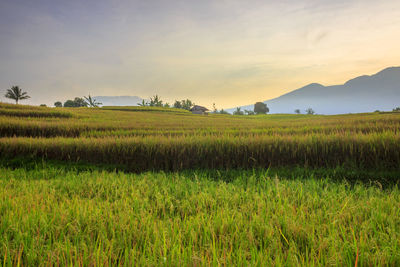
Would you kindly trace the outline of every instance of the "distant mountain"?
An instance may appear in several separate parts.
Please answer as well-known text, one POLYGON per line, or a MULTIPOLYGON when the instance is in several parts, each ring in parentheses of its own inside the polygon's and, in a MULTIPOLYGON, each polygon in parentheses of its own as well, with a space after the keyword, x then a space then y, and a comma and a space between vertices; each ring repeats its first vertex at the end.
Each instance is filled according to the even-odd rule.
MULTIPOLYGON (((270 113, 294 113, 294 109, 300 109, 302 113, 310 106, 317 114, 336 114, 351 113, 372 112, 376 110, 386 111, 390 111, 394 108, 400 106, 400 67, 390 67, 370 76, 366 75, 355 78, 348 81, 342 85, 324 86, 317 83, 313 83, 273 99, 264 101, 270 109, 270 113)), ((242 110, 254 110, 254 105, 242 106, 242 110)), ((232 113, 236 108, 226 110, 232 113)))
POLYGON ((103 103, 102 104, 101 106, 137 106, 143 99, 137 96, 95 96, 94 98, 99 102, 103 103))

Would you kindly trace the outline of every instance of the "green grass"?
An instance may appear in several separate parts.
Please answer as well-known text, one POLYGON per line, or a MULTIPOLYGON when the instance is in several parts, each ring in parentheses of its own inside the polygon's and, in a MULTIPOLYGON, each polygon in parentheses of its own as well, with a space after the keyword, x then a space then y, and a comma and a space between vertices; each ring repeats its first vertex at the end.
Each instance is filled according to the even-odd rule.
POLYGON ((158 107, 142 106, 104 106, 100 109, 107 110, 115 110, 122 111, 141 112, 163 112, 182 113, 189 113, 189 111, 188 110, 173 108, 158 107))
POLYGON ((130 174, 100 171, 80 172, 70 171, 49 167, 39 168, 33 169, 0 169, 0 261, 5 265, 19 265, 42 266, 50 264, 71 265, 142 265, 146 266, 173 265, 226 265, 231 266, 268 265, 319 265, 354 266, 357 257, 359 266, 400 265, 400 191, 396 185, 383 190, 378 185, 350 184, 345 181, 333 182, 329 178, 281 179, 266 172, 234 171, 230 182, 224 182, 210 172, 198 171, 179 173, 154 173, 130 174))
POLYGON ((0 266, 41 266, 54 265, 83 266, 106 265, 139 266, 294 266, 400 266, 400 117, 399 113, 376 113, 329 116, 292 115, 288 114, 254 116, 194 115, 184 110, 132 107, 79 108, 44 108, 0 103, 0 266))
POLYGON ((90 138, 21 138, 17 137, 9 138, 0 138, 0 156, 4 158, 11 158, 23 155, 47 159, 52 159, 70 161, 85 161, 93 163, 118 164, 125 165, 129 169, 134 171, 151 170, 175 170, 204 168, 209 169, 216 168, 220 169, 249 168, 263 168, 285 166, 334 167, 340 165, 347 165, 370 169, 375 168, 386 168, 398 170, 400 165, 400 136, 389 132, 380 134, 360 135, 309 135, 289 137, 285 136, 264 136, 252 138, 206 137, 144 137, 117 138, 109 137, 100 139, 90 138))
POLYGON ((134 171, 154 170, 213 169, 229 169, 281 167, 286 166, 319 167, 354 166, 358 168, 375 169, 400 169, 400 116, 396 114, 354 114, 335 116, 290 115, 286 114, 254 116, 194 115, 186 111, 166 108, 146 107, 69 108, 57 109, 11 105, 0 105, 0 111, 5 109, 7 116, 0 114, 0 157, 9 158, 28 156, 49 160, 84 161, 96 164, 112 164, 125 165, 127 169, 134 171), (50 114, 72 114, 70 118, 39 116, 46 112, 50 114), (38 115, 27 119, 16 114, 22 113, 38 115))
MULTIPOLYGON (((212 169, 182 170, 178 172, 183 175, 192 175, 193 172, 198 171, 218 181, 231 182, 239 175, 263 175, 267 172, 272 177, 278 176, 282 179, 306 179, 310 178, 321 179, 328 177, 333 181, 341 182, 345 181, 350 184, 363 183, 366 185, 378 185, 382 188, 388 188, 399 184, 399 180, 400 174, 398 170, 382 169, 365 169, 354 166, 337 166, 334 168, 307 168, 296 166, 285 166, 283 167, 255 168, 250 170, 238 169, 212 169)), ((22 157, 4 158, 0 158, 0 168, 10 169, 11 170, 23 168, 25 170, 30 171, 40 169, 57 169, 61 172, 65 172, 72 171, 77 173, 94 171, 121 172, 133 172, 126 165, 114 164, 107 164, 101 163, 95 164, 87 162, 81 161, 76 162, 72 161, 67 162, 60 160, 45 160, 36 157, 20 156, 22 157)))
POLYGON ((72 117, 72 113, 56 110, 57 111, 51 110, 34 110, 36 111, 20 109, 15 110, 4 108, 0 108, 0 115, 4 116, 15 117, 45 117, 64 118, 68 118, 72 117))

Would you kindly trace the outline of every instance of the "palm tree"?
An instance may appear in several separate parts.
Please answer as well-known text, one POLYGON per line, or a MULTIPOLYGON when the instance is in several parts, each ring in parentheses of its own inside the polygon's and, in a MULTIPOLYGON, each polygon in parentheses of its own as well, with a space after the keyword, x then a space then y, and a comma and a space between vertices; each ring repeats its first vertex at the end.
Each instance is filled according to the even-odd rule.
POLYGON ((99 107, 97 106, 102 105, 102 103, 96 101, 96 99, 91 97, 89 93, 88 97, 84 96, 84 97, 86 101, 88 106, 91 107, 99 107))
POLYGON ((16 101, 16 104, 18 104, 18 101, 30 98, 31 97, 27 95, 27 92, 22 92, 22 89, 17 86, 12 86, 11 89, 7 89, 7 93, 5 95, 6 98, 12 99, 16 101))
POLYGON ((142 98, 142 102, 136 104, 139 106, 146 106, 149 104, 143 99, 142 98))
POLYGON ((244 115, 244 112, 240 110, 242 109, 239 107, 237 107, 236 111, 233 112, 233 115, 244 115))
POLYGON ((314 115, 315 113, 315 112, 312 108, 308 108, 307 110, 306 108, 306 114, 310 115, 314 115))
POLYGON ((188 99, 184 100, 181 101, 182 107, 183 109, 190 110, 192 106, 193 107, 195 104, 195 103, 188 99))
POLYGON ((163 106, 163 102, 160 97, 156 94, 155 96, 151 97, 150 96, 150 101, 149 106, 161 107, 163 106))

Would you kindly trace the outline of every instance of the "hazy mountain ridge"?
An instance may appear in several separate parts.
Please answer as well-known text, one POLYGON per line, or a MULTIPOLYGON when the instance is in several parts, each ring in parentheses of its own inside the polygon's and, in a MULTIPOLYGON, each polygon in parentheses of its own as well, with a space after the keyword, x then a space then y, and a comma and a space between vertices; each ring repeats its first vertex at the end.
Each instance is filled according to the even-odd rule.
MULTIPOLYGON (((400 67, 389 67, 373 75, 364 75, 351 79, 342 85, 323 86, 317 83, 313 83, 292 91, 279 97, 270 100, 264 101, 270 109, 270 113, 294 113, 294 109, 300 109, 302 113, 309 107, 313 108, 318 114, 333 114, 350 113, 371 112, 377 110, 391 110, 396 107, 400 106, 400 67)), ((253 110, 254 105, 241 106, 242 110, 253 110)), ((226 110, 232 113, 236 108, 226 110)))
POLYGON ((137 96, 95 96, 94 98, 99 102, 103 103, 102 104, 101 106, 137 106, 143 99, 137 96))

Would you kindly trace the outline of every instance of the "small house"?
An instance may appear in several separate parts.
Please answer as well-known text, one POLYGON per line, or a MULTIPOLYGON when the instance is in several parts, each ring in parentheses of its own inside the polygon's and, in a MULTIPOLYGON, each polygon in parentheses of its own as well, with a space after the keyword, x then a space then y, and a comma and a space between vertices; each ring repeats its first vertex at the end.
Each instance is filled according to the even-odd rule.
POLYGON ((209 114, 205 112, 209 111, 208 109, 202 106, 196 105, 194 106, 189 110, 194 114, 199 114, 206 115, 209 114))

